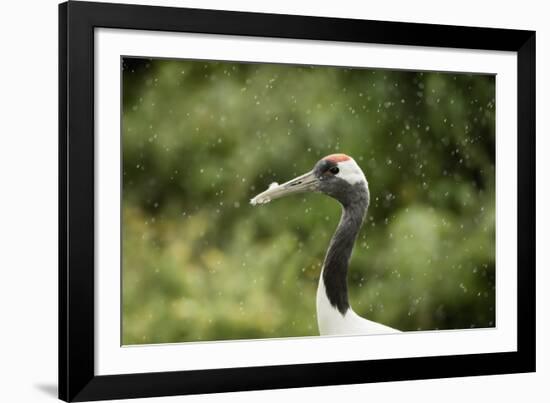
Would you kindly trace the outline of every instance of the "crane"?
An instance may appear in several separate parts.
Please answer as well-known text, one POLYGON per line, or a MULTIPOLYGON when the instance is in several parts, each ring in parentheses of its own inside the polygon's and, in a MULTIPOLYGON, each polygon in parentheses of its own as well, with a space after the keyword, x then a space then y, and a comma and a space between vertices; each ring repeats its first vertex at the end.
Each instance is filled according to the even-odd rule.
POLYGON ((398 330, 364 318, 355 313, 350 305, 348 296, 347 277, 349 262, 355 242, 366 215, 370 198, 368 183, 363 172, 354 159, 345 154, 331 154, 318 161, 312 170, 283 184, 272 183, 267 190, 249 200, 252 205, 264 204, 276 199, 292 194, 308 192, 320 192, 337 200, 342 205, 342 214, 336 230, 331 239, 320 274, 316 299, 317 321, 320 335, 365 334, 375 334, 398 333, 398 330))

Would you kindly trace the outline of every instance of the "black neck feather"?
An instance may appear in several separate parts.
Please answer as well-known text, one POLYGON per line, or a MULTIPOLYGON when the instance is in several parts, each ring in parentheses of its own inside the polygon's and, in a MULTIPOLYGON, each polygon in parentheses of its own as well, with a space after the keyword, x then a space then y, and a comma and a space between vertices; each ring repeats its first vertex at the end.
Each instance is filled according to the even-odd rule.
POLYGON ((365 217, 369 202, 369 194, 367 186, 363 182, 352 186, 353 192, 353 197, 344 201, 340 200, 342 207, 342 215, 338 226, 332 238, 324 261, 323 270, 323 279, 327 296, 332 306, 338 309, 339 312, 344 315, 350 307, 348 298, 347 275, 350 257, 357 237, 365 217))

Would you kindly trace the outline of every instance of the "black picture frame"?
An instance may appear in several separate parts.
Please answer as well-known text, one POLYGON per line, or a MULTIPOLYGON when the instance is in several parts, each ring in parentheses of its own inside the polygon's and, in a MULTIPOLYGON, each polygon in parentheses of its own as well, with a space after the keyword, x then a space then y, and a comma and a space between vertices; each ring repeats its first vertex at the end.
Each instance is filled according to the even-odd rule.
POLYGON ((328 18, 102 3, 72 2, 59 4, 59 398, 68 401, 80 401, 328 385, 527 372, 535 371, 535 32, 517 30, 328 18), (517 296, 518 350, 514 352, 273 366, 96 376, 94 369, 94 54, 94 29, 98 27, 334 41, 507 51, 517 52, 518 227, 517 296))

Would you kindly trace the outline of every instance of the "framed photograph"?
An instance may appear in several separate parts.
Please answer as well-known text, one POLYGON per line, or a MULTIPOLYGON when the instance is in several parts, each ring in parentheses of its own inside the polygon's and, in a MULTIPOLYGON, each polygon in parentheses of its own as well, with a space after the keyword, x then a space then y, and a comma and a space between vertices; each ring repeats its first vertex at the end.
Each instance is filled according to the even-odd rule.
POLYGON ((535 32, 527 31, 99 3, 76 2, 59 5, 59 234, 59 398, 78 401, 526 372, 535 371, 535 32))

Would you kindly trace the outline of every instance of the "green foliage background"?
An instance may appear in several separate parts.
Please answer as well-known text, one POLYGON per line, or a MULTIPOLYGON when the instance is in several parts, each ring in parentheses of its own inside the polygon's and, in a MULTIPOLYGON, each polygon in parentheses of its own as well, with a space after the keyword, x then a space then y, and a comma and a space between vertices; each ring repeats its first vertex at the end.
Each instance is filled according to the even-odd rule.
POLYGON ((353 156, 365 172, 370 185, 371 205, 352 257, 349 278, 351 304, 360 315, 402 330, 447 329, 495 326, 495 83, 494 76, 444 73, 176 60, 125 59, 123 70, 123 344, 130 344, 316 335, 315 294, 324 253, 341 212, 337 202, 319 194, 290 197, 254 208, 247 201, 274 181, 282 182, 309 170, 322 156, 339 151, 353 156))

